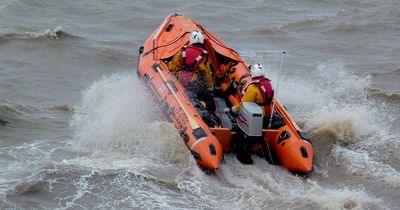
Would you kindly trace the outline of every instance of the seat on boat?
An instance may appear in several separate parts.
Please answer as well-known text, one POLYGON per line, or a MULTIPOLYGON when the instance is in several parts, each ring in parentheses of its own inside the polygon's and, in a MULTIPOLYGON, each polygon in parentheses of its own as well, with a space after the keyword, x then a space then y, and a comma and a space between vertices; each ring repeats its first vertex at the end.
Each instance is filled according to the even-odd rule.
POLYGON ((216 104, 216 109, 215 114, 219 117, 221 121, 221 125, 222 127, 231 129, 232 128, 232 124, 231 120, 225 112, 223 111, 225 107, 227 107, 226 103, 224 99, 219 97, 214 97, 214 100, 216 104))

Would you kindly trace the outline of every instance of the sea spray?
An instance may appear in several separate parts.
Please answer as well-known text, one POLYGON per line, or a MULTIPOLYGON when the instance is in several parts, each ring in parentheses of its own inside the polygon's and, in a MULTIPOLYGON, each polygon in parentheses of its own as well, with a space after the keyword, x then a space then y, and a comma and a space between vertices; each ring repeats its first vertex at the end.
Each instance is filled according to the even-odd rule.
POLYGON ((63 31, 62 27, 58 27, 60 26, 52 28, 37 32, 25 32, 25 34, 26 34, 33 38, 47 38, 54 39, 58 40, 60 37, 60 35, 63 31))
POLYGON ((317 136, 321 136, 321 132, 330 137, 335 143, 346 144, 359 140, 361 136, 370 134, 379 129, 379 125, 369 123, 375 121, 378 115, 378 111, 368 97, 368 88, 371 84, 371 80, 369 76, 358 76, 354 75, 346 69, 341 61, 333 60, 328 62, 319 64, 316 71, 305 78, 288 78, 282 83, 281 98, 289 108, 289 113, 293 114, 294 118, 302 125, 307 132, 317 136), (296 104, 291 111, 292 104, 296 104))
POLYGON ((166 122, 156 103, 152 99, 152 95, 139 83, 141 82, 129 73, 117 73, 112 75, 94 83, 89 89, 84 92, 83 97, 82 105, 77 107, 71 123, 76 128, 76 135, 75 140, 71 142, 71 146, 74 150, 90 154, 91 156, 104 158, 110 160, 132 158, 156 159, 170 161, 171 163, 184 162, 189 159, 187 150, 173 124, 166 122))
POLYGON ((389 165, 375 160, 371 158, 368 154, 361 150, 357 151, 350 150, 342 147, 335 147, 333 151, 332 150, 332 155, 335 156, 337 164, 344 168, 355 176, 362 176, 381 181, 387 186, 397 189, 400 189, 400 172, 395 169, 389 165))

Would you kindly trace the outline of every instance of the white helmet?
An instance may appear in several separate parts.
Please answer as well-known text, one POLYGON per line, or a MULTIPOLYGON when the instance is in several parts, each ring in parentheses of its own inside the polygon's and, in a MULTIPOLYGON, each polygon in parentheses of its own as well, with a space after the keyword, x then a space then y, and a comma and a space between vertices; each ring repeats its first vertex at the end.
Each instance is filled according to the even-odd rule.
POLYGON ((265 75, 265 71, 262 65, 261 65, 257 63, 257 64, 250 65, 251 76, 254 77, 260 76, 264 76, 265 75))
POLYGON ((203 44, 204 42, 204 34, 203 36, 202 32, 198 31, 194 30, 196 31, 191 32, 189 39, 190 44, 193 44, 198 43, 203 44))

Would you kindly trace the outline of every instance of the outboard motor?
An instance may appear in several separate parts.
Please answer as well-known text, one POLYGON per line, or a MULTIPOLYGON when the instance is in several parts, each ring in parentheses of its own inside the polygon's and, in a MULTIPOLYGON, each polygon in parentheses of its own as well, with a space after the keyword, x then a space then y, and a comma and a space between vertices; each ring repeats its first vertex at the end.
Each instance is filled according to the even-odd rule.
POLYGON ((242 105, 237 121, 238 126, 247 136, 254 137, 258 137, 262 136, 263 116, 261 107, 255 103, 251 102, 243 102, 242 105))
POLYGON ((252 164, 253 160, 251 159, 252 147, 255 143, 259 142, 262 137, 262 131, 263 119, 262 110, 260 106, 255 103, 251 102, 243 102, 239 115, 237 118, 237 126, 239 127, 238 132, 235 138, 231 143, 233 148, 237 151, 237 158, 241 163, 246 164, 252 164))

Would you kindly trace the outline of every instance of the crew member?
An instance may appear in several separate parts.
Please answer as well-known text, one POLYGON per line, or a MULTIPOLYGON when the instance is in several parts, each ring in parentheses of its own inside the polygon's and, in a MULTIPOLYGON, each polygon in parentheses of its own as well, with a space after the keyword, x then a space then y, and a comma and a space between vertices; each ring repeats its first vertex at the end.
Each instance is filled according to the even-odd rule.
POLYGON ((216 107, 212 93, 213 88, 213 80, 210 65, 211 61, 208 57, 208 53, 204 48, 204 36, 202 32, 194 30, 189 37, 189 45, 183 46, 182 50, 175 54, 168 66, 171 71, 177 78, 185 88, 188 96, 194 106, 198 108, 197 110, 207 124, 212 127, 218 126, 221 123, 219 119, 215 114, 216 107))
MULTIPOLYGON (((271 84, 269 79, 264 76, 265 74, 264 68, 259 64, 255 64, 250 66, 250 70, 252 78, 252 81, 247 84, 243 89, 244 93, 242 98, 240 104, 234 106, 230 108, 225 108, 224 111, 227 112, 232 112, 236 114, 239 114, 241 107, 243 102, 253 102, 257 104, 262 108, 263 112, 263 126, 265 129, 268 125, 271 114, 271 106, 273 98, 274 92, 271 84)), ((251 164, 254 162, 251 158, 251 150, 252 146, 256 143, 253 139, 245 137, 243 133, 239 131, 242 135, 238 134, 236 138, 233 140, 231 145, 237 150, 237 159, 244 164, 251 164)))
MULTIPOLYGON (((264 122, 268 121, 271 115, 271 106, 273 98, 274 92, 270 80, 263 75, 265 75, 265 71, 262 65, 258 64, 250 65, 250 70, 252 78, 252 81, 247 84, 243 91, 244 93, 241 99, 241 103, 230 108, 225 108, 224 111, 227 112, 231 111, 237 115, 240 111, 242 102, 253 102, 259 105, 263 109, 264 122)), ((265 127, 269 124, 265 122, 263 127, 265 127)))
POLYGON ((169 69, 175 74, 182 84, 186 87, 193 81, 198 80, 203 80, 209 90, 213 90, 213 82, 212 75, 210 67, 210 60, 207 55, 209 53, 203 48, 204 42, 204 36, 202 32, 194 30, 196 31, 191 32, 189 39, 189 45, 185 45, 182 50, 177 53, 168 64, 169 69))

